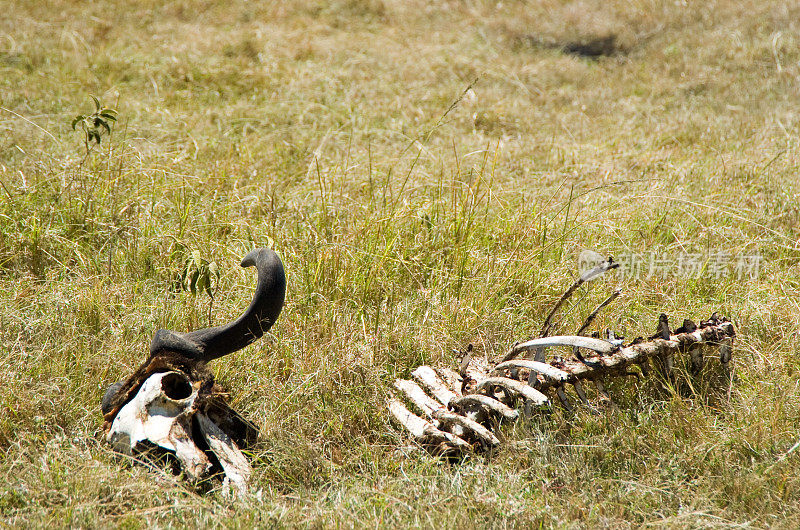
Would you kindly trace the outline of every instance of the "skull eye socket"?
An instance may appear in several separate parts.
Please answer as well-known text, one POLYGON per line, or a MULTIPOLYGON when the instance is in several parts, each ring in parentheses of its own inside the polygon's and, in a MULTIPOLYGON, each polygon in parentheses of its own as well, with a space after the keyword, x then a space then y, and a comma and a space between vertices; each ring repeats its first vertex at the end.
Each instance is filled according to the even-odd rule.
POLYGON ((188 398, 192 393, 192 387, 189 381, 184 375, 172 372, 174 373, 169 373, 162 378, 161 383, 162 389, 166 396, 174 400, 179 400, 188 398))

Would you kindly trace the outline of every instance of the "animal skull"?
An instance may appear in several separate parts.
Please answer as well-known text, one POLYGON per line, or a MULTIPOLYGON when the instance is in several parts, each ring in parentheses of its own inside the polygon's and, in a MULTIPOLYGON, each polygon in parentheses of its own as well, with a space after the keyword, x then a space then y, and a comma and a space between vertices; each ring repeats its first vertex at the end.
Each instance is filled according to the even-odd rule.
POLYGON ((208 477, 212 471, 213 465, 206 451, 201 450, 193 438, 193 433, 199 430, 203 437, 204 444, 214 455, 225 473, 226 485, 230 485, 240 494, 245 493, 251 472, 250 465, 233 440, 205 414, 197 409, 199 390, 198 385, 193 385, 185 374, 175 371, 156 373, 148 378, 133 399, 120 409, 107 435, 107 440, 117 452, 131 456, 145 450, 151 445, 156 445, 175 454, 190 480, 196 482, 208 477), (192 428, 195 421, 197 429, 192 428))
POLYGON ((107 390, 100 405, 105 419, 106 439, 115 450, 126 455, 136 455, 156 447, 175 455, 189 480, 196 483, 221 470, 225 476, 225 492, 232 487, 239 494, 245 493, 252 469, 238 446, 257 438, 257 430, 226 404, 224 396, 214 384, 213 376, 206 368, 207 362, 245 347, 263 335, 276 320, 282 308, 285 294, 285 274, 280 258, 271 250, 259 249, 247 254, 241 266, 255 265, 258 271, 258 283, 252 303, 240 318, 227 325, 185 333, 160 330, 154 335, 149 359, 125 381, 113 384, 107 390))

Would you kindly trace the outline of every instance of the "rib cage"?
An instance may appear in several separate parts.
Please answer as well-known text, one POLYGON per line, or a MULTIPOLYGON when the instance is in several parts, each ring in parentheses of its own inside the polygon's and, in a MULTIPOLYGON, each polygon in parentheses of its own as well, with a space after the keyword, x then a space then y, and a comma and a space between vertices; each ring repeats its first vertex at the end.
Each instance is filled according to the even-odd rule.
MULTIPOLYGON (((413 380, 398 379, 394 385, 396 391, 389 400, 389 411, 415 442, 434 454, 456 455, 472 451, 484 451, 501 445, 496 431, 501 423, 515 421, 520 415, 516 407, 524 404, 525 412, 548 407, 555 401, 568 410, 573 410, 575 399, 569 397, 573 392, 579 402, 589 405, 582 383, 589 381, 594 384, 601 399, 610 400, 603 384, 604 378, 631 375, 629 368, 638 364, 643 375, 649 374, 651 362, 662 374, 670 374, 675 355, 689 355, 693 370, 699 371, 704 362, 703 348, 709 347, 717 350, 719 362, 725 368, 729 366, 735 330, 733 324, 715 314, 692 331, 669 334, 669 338, 637 339, 630 344, 604 347, 583 355, 583 359, 554 357, 548 363, 516 358, 530 349, 529 343, 515 345, 500 363, 490 365, 477 358, 462 368, 462 376, 450 369, 420 366, 411 373, 413 380)), ((560 336, 546 338, 553 344, 587 348, 586 337, 560 336)))

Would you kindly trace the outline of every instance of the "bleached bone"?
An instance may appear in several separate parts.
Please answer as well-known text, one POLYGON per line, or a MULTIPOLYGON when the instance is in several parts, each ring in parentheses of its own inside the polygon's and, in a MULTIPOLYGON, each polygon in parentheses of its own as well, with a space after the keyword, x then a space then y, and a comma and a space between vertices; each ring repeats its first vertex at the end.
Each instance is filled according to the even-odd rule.
POLYGON ((513 421, 517 419, 519 415, 518 411, 509 407, 498 400, 482 394, 470 394, 465 396, 457 397, 450 402, 450 406, 453 410, 460 411, 467 410, 473 405, 480 406, 483 410, 495 413, 504 419, 509 421, 513 421))
MULTIPOLYGON (((497 365, 491 373, 495 374, 504 370, 524 368, 541 375, 547 380, 555 382, 564 382, 568 380, 569 374, 551 365, 541 362, 524 359, 515 359, 503 362, 497 365)), ((529 384, 532 382, 529 379, 529 384)))
POLYGON ((404 393, 414 405, 428 417, 433 417, 433 414, 436 410, 444 408, 443 404, 428 396, 422 388, 412 381, 397 379, 394 383, 395 388, 404 393))
POLYGON ((203 413, 198 413, 196 417, 200 429, 209 447, 219 461, 225 475, 223 487, 229 487, 240 497, 246 495, 249 481, 252 474, 252 468, 244 455, 233 440, 225 432, 203 413))
POLYGON ((609 354, 619 348, 606 341, 590 337, 576 336, 554 336, 535 339, 521 343, 515 345, 507 355, 503 358, 503 362, 513 359, 527 351, 539 348, 557 346, 568 346, 588 349, 603 354, 609 354))
POLYGON ((495 446, 499 445, 499 441, 492 432, 475 421, 464 416, 441 409, 433 413, 434 418, 442 425, 452 429, 452 426, 459 426, 473 437, 478 439, 482 443, 489 446, 495 446))
POLYGON ((389 399, 388 407, 390 412, 400 424, 402 424, 411 434, 416 441, 424 445, 435 444, 441 444, 441 449, 453 448, 458 449, 467 450, 471 449, 471 445, 461 438, 452 434, 441 431, 429 422, 412 413, 396 398, 389 399))
POLYGON ((548 403, 548 398, 544 394, 520 381, 502 377, 488 377, 478 384, 475 390, 478 392, 488 390, 495 386, 500 387, 510 392, 515 395, 531 400, 536 405, 542 405, 548 403))
POLYGON ((436 367, 434 370, 448 388, 454 392, 457 396, 461 396, 462 394, 461 390, 462 378, 457 372, 449 368, 443 367, 436 367))
POLYGON ((192 438, 192 417, 195 413, 194 406, 198 391, 183 373, 176 372, 157 373, 147 379, 135 397, 119 411, 107 435, 107 440, 115 450, 127 455, 133 455, 147 449, 147 441, 175 454, 192 482, 201 480, 209 474, 212 465, 205 453, 196 446, 192 438))
POLYGON ((411 374, 415 380, 442 403, 447 407, 452 401, 457 398, 456 394, 448 388, 433 369, 428 366, 423 365, 415 369, 411 374))
POLYGON ((473 357, 470 362, 465 368, 464 373, 466 377, 462 384, 467 384, 471 382, 480 383, 486 378, 490 370, 490 365, 487 360, 477 357, 473 357))

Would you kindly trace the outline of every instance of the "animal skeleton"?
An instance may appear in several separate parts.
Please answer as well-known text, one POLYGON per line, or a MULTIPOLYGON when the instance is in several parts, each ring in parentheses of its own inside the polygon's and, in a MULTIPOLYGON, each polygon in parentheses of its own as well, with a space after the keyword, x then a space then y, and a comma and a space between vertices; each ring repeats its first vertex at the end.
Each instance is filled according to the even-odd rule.
MULTIPOLYGON (((609 400, 601 379, 606 376, 629 375, 628 368, 638 364, 644 374, 649 373, 650 360, 664 371, 670 370, 674 355, 689 352, 694 370, 703 366, 702 345, 716 345, 722 365, 730 363, 734 325, 715 314, 698 326, 688 320, 671 336, 665 314, 661 316, 658 334, 647 341, 639 338, 626 346, 611 332, 604 338, 578 336, 547 336, 555 312, 580 285, 596 278, 617 265, 610 259, 585 273, 565 293, 545 319, 540 338, 514 345, 501 362, 491 365, 466 353, 460 374, 446 368, 418 367, 412 374, 414 381, 400 379, 393 383, 398 392, 388 401, 389 411, 420 445, 439 454, 456 454, 495 447, 501 443, 496 434, 497 424, 518 419, 517 400, 523 400, 527 413, 534 407, 548 407, 553 393, 567 410, 573 406, 564 389, 571 385, 581 402, 588 402, 582 384, 592 380, 601 396, 609 400), (545 363, 544 349, 553 346, 572 346, 576 359, 554 358, 545 363), (424 418, 408 410, 407 404, 421 413, 424 418), (593 352, 585 358, 579 350, 593 352)), ((259 277, 253 301, 241 317, 226 325, 184 333, 158 329, 152 341, 149 358, 126 380, 110 385, 101 402, 106 439, 116 451, 129 455, 148 454, 152 448, 175 458, 189 480, 197 483, 222 472, 227 491, 246 492, 252 469, 239 448, 254 443, 259 431, 231 408, 206 365, 210 361, 246 347, 269 330, 279 316, 284 303, 286 282, 283 264, 275 252, 258 248, 243 258, 242 267, 255 266, 259 277)), ((618 290, 590 314, 578 333, 583 332, 603 307, 620 294, 618 290)))
MULTIPOLYGON (((389 412, 420 446, 435 454, 452 455, 494 448, 500 444, 496 431, 500 423, 517 421, 520 412, 514 407, 521 401, 527 414, 535 408, 548 408, 555 397, 566 410, 573 410, 574 404, 565 390, 571 386, 580 402, 589 405, 583 384, 588 381, 594 384, 601 399, 611 401, 603 383, 604 378, 639 374, 629 369, 639 365, 642 375, 650 374, 651 361, 663 375, 671 374, 675 355, 689 353, 693 372, 699 372, 704 363, 703 348, 709 346, 717 348, 720 363, 726 368, 731 361, 732 343, 735 333, 733 323, 715 314, 698 325, 687 319, 682 327, 670 333, 666 315, 661 315, 657 334, 645 340, 640 337, 626 345, 609 330, 606 339, 580 336, 546 336, 551 327, 550 321, 557 310, 578 286, 597 277, 617 265, 610 259, 586 272, 567 290, 548 315, 542 328, 542 337, 514 345, 498 363, 491 364, 482 359, 473 359, 468 348, 459 373, 445 367, 420 366, 411 373, 413 380, 398 379, 394 383, 395 390, 388 400, 389 412), (543 349, 554 346, 572 346, 574 358, 554 357, 546 363, 543 349), (580 350, 592 352, 581 356, 580 350), (519 358, 526 355, 534 359, 519 358)), ((616 291, 590 314, 578 333, 585 331, 598 312, 620 294, 616 291)))
POLYGON ((286 281, 283 265, 276 253, 268 249, 258 249, 247 254, 241 263, 242 267, 255 266, 258 273, 258 281, 253 300, 242 316, 229 324, 185 333, 158 329, 151 343, 149 358, 126 380, 113 384, 107 389, 101 404, 107 441, 119 452, 128 455, 138 455, 156 447, 175 456, 189 481, 199 482, 221 471, 224 475, 225 484, 240 494, 246 491, 251 468, 239 447, 250 445, 257 437, 258 430, 228 406, 223 391, 215 384, 213 375, 206 366, 208 362, 243 348, 262 336, 274 324, 280 313, 285 299, 286 281))

